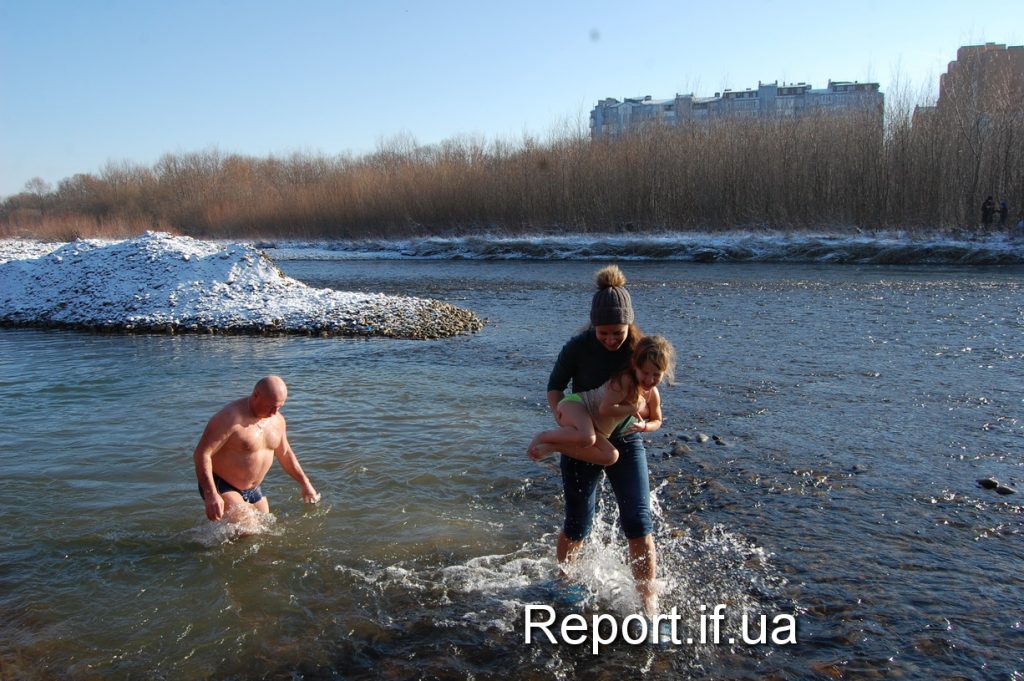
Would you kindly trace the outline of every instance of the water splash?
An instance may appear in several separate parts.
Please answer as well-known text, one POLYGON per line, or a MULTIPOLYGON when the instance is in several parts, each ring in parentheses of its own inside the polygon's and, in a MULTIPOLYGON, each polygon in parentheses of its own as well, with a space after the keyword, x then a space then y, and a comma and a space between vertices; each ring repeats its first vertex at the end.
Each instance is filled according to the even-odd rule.
MULTIPOLYGON (((671 651, 683 654, 688 667, 714 657, 721 646, 738 653, 741 646, 729 643, 730 638, 740 641, 740 618, 795 610, 795 604, 783 602, 782 592, 786 582, 772 562, 771 555, 739 532, 720 525, 699 529, 673 527, 663 513, 657 496, 666 483, 652 491, 652 511, 658 559, 658 581, 662 613, 678 613, 680 640, 691 639, 681 646, 670 646, 671 651), (719 603, 728 606, 728 620, 724 622, 720 640, 714 641, 699 631, 702 620, 719 603)), ((432 625, 449 632, 459 630, 483 640, 514 637, 522 641, 526 605, 553 605, 562 615, 567 614, 551 585, 560 568, 553 556, 557 533, 548 533, 508 553, 473 557, 446 566, 409 564, 372 566, 364 581, 373 583, 385 601, 414 600, 417 611, 430 613, 432 625)), ((628 546, 619 528, 617 507, 609 490, 603 490, 591 534, 580 552, 570 576, 587 590, 588 597, 573 610, 589 615, 607 612, 620 622, 642 610, 629 565, 628 546)), ((548 651, 554 657, 546 662, 567 673, 573 665, 569 652, 548 651)), ((649 656, 629 663, 651 665, 649 656)))
POLYGON ((278 533, 277 518, 271 513, 264 513, 248 505, 234 507, 231 511, 218 521, 210 522, 203 518, 198 525, 184 532, 186 540, 211 548, 235 541, 246 537, 278 533))
MULTIPOLYGON (((675 612, 695 642, 702 639, 700 628, 716 605, 726 605, 730 614, 721 640, 739 639, 739 621, 742 616, 754 617, 779 609, 779 600, 786 582, 772 562, 771 555, 739 532, 721 525, 714 525, 704 528, 683 528, 671 526, 662 510, 658 495, 668 485, 664 481, 651 495, 653 530, 658 562, 657 579, 661 610, 665 613, 675 612)), ((594 598, 587 605, 596 610, 613 613, 620 619, 641 610, 641 601, 634 586, 625 541, 618 528, 618 508, 605 494, 600 503, 592 534, 581 553, 573 577, 587 586, 594 598)), ((710 651, 697 645, 698 654, 710 651)))

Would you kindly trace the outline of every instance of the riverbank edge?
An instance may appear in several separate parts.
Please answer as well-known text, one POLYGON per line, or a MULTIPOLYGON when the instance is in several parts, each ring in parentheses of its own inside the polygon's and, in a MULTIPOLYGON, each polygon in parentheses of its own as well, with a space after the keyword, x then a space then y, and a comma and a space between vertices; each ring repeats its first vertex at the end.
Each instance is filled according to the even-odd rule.
POLYGON ((151 232, 131 240, 83 240, 66 243, 0 239, 0 279, 9 289, 0 298, 0 328, 56 329, 102 334, 153 335, 201 334, 206 335, 356 337, 432 340, 479 332, 486 324, 473 312, 436 299, 352 293, 310 287, 285 275, 263 252, 248 244, 209 242, 151 232))

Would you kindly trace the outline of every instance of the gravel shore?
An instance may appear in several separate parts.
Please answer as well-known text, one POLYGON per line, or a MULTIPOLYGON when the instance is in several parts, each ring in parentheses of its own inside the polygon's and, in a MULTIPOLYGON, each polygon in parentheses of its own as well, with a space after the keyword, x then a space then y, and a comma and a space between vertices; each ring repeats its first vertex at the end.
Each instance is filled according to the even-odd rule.
POLYGON ((442 338, 479 331, 484 323, 471 311, 432 299, 318 289, 286 276, 265 254, 249 245, 215 243, 151 232, 136 238, 119 241, 83 240, 62 244, 0 239, 0 327, 30 326, 127 333, 292 334, 335 336, 377 336, 414 339, 442 338))

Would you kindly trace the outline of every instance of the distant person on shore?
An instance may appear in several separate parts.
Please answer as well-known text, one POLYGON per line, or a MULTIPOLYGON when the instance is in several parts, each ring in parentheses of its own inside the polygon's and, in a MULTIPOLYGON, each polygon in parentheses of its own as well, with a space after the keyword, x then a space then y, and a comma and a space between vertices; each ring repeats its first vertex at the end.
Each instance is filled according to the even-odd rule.
MULTIPOLYGON (((652 617, 658 614, 656 575, 656 552, 654 544, 647 459, 643 441, 636 426, 627 432, 613 431, 609 441, 619 454, 615 463, 607 466, 595 465, 573 457, 580 453, 568 445, 561 447, 560 467, 563 485, 565 516, 563 527, 557 541, 556 556, 562 568, 561 579, 567 600, 576 600, 573 592, 579 593, 579 587, 569 582, 568 573, 592 528, 597 504, 598 487, 603 475, 609 479, 619 510, 619 520, 628 542, 629 563, 645 614, 652 617)), ((595 278, 598 289, 591 301, 590 324, 583 332, 573 337, 562 347, 548 381, 547 396, 550 409, 557 420, 560 404, 570 383, 573 392, 578 393, 597 388, 627 367, 643 334, 634 323, 634 313, 624 274, 617 266, 611 265, 598 271, 595 278)))
POLYGON ((528 448, 529 458, 539 461, 559 452, 565 446, 564 455, 604 467, 613 464, 618 460, 618 452, 608 439, 616 431, 625 434, 656 431, 662 423, 660 394, 657 387, 664 378, 671 384, 675 360, 675 351, 667 340, 659 336, 646 336, 638 341, 629 365, 598 388, 578 393, 569 393, 558 403, 556 415, 560 428, 539 432, 532 440, 528 448))
POLYGON ((992 224, 995 207, 995 203, 992 196, 990 194, 984 201, 981 208, 982 220, 982 225, 986 228, 990 228, 992 224))
POLYGON ((1001 199, 999 203, 999 207, 998 211, 999 215, 999 225, 1001 228, 1005 228, 1007 224, 1008 216, 1008 204, 1006 199, 1001 199))
POLYGON ((269 504, 260 487, 275 457, 287 473, 300 484, 303 500, 308 503, 317 503, 321 498, 305 474, 287 439, 285 419, 279 411, 287 400, 287 386, 279 376, 267 376, 258 381, 251 394, 226 405, 210 419, 193 454, 200 494, 204 498, 206 515, 212 521, 231 516, 233 509, 249 504, 264 513, 269 512, 269 504))

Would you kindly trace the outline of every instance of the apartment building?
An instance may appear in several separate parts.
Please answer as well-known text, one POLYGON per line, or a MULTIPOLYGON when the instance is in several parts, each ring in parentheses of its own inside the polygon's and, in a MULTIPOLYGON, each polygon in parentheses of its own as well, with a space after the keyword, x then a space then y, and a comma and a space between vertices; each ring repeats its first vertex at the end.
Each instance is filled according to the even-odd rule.
POLYGON ((914 107, 913 125, 929 120, 934 120, 936 116, 959 118, 963 121, 988 120, 995 114, 1012 114, 1024 111, 1024 46, 1010 46, 994 43, 987 43, 982 45, 969 45, 958 48, 956 60, 949 62, 946 73, 940 75, 939 88, 939 97, 935 105, 914 107))
POLYGON ((938 109, 952 105, 951 99, 959 98, 968 102, 976 111, 992 113, 1009 109, 1019 111, 1024 109, 1024 46, 1009 46, 993 43, 965 46, 958 49, 956 61, 949 62, 946 74, 940 75, 938 109))
POLYGON ((626 98, 622 101, 612 98, 600 100, 591 112, 590 121, 592 138, 611 138, 646 125, 659 123, 665 125, 678 126, 731 117, 761 117, 794 116, 813 112, 846 113, 853 111, 868 111, 882 115, 884 100, 878 84, 843 81, 829 81, 827 88, 815 89, 807 83, 781 84, 777 82, 759 83, 757 88, 738 91, 728 89, 711 97, 697 97, 693 94, 677 94, 673 99, 626 98))

